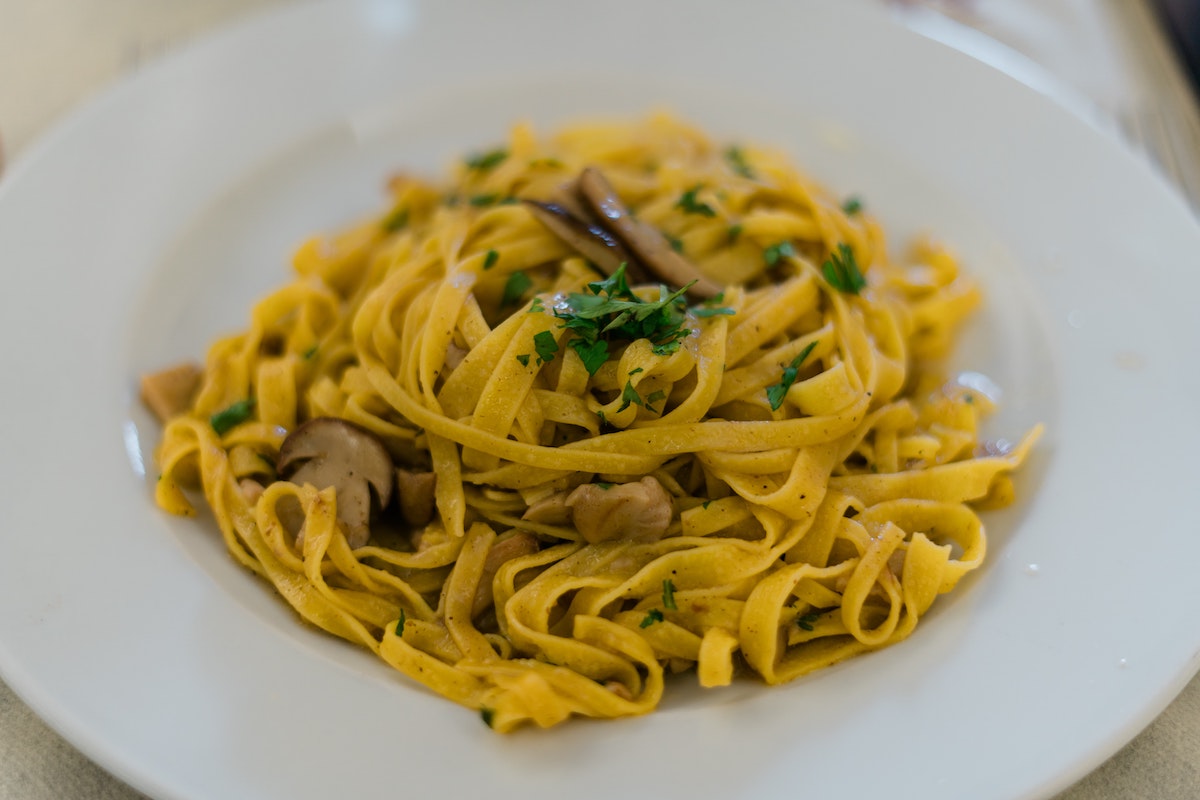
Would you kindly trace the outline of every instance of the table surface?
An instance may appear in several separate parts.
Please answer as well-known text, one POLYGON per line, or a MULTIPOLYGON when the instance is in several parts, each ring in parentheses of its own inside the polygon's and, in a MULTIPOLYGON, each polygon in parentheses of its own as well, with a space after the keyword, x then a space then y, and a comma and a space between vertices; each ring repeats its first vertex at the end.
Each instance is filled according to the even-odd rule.
MULTIPOLYGON (((1200 209, 1200 114, 1143 1, 1136 0, 854 0, 858 2, 886 2, 902 22, 1020 77, 1030 60, 1052 74, 1086 112, 1161 172, 1200 209), (964 25, 987 36, 960 37, 964 25)), ((0 0, 0 168, 92 93, 207 32, 261 10, 285 4, 285 0, 0 0)), ((1200 680, 1195 678, 1157 720, 1111 759, 1055 800, 1095 800, 1099 798, 1192 800, 1200 795, 1200 680)), ((126 800, 143 796, 93 763, 38 719, 28 707, 0 681, 0 800, 59 800, 75 798, 126 800)))

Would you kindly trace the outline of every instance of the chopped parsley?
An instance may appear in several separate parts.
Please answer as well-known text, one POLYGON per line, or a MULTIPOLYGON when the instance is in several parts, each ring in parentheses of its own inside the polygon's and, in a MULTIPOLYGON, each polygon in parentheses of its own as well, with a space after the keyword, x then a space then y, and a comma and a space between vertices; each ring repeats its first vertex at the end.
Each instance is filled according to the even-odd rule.
POLYGON ((608 343, 603 340, 597 340, 590 343, 583 338, 574 338, 568 344, 578 354, 589 374, 593 376, 608 359, 608 343))
POLYGON ((807 345, 792 361, 784 370, 780 382, 767 387, 767 398, 772 410, 776 411, 781 407, 788 391, 797 379, 799 368, 804 361, 816 346, 817 341, 815 340, 807 345))
POLYGON ((495 193, 474 195, 469 198, 469 204, 474 207, 486 207, 497 203, 502 200, 502 195, 495 193))
POLYGON ((796 254, 794 247, 789 241, 784 241, 767 247, 764 251, 764 259, 769 267, 776 267, 782 259, 786 257, 794 257, 796 254))
POLYGON ((480 709, 480 714, 483 721, 489 728, 493 727, 495 712, 495 710, 489 707, 483 706, 480 709))
POLYGON ((856 196, 849 196, 843 203, 841 207, 844 213, 851 216, 859 214, 863 208, 862 200, 856 196))
POLYGON ((382 229, 387 233, 394 233, 399 231, 407 226, 409 219, 409 212, 407 208, 402 208, 395 211, 383 220, 381 224, 382 229))
POLYGON ((553 312, 574 336, 568 343, 579 354, 590 374, 594 374, 608 357, 608 342, 648 339, 656 355, 668 355, 678 350, 682 339, 691 333, 685 326, 686 306, 682 298, 688 286, 671 293, 666 286, 660 285, 658 301, 646 301, 634 294, 627 283, 624 263, 613 275, 603 280, 587 284, 591 294, 574 292, 567 295, 565 302, 553 312))
POLYGON ((210 423, 213 429, 218 435, 222 435, 233 428, 249 419, 252 415, 255 404, 254 398, 249 398, 234 403, 227 408, 214 414, 210 418, 210 423))
POLYGON ((665 400, 667 396, 665 392, 661 390, 657 390, 650 394, 645 400, 645 407, 652 412, 656 410, 651 406, 655 403, 665 400))
POLYGON ((818 621, 820 615, 816 613, 810 612, 797 618, 797 626, 806 631, 811 632, 814 630, 814 623, 818 621))
POLYGON ((740 222, 736 224, 731 225, 728 230, 728 241, 731 245, 735 243, 741 235, 743 231, 743 226, 740 222))
POLYGON ((732 170, 738 175, 745 178, 751 179, 755 178, 755 174, 749 165, 743 152, 740 147, 734 145, 727 148, 724 154, 726 159, 729 163, 732 170))
POLYGON ((613 488, 615 484, 608 482, 598 482, 594 484, 601 489, 607 491, 613 488))
POLYGON ((695 214, 711 218, 716 216, 716 211, 708 204, 698 200, 696 195, 702 187, 698 185, 683 193, 677 202, 675 207, 681 209, 684 213, 695 214))
POLYGON ((395 635, 398 637, 402 637, 406 622, 406 616, 405 611, 401 609, 399 617, 395 627, 395 635))
POLYGON ((532 280, 522 271, 516 271, 509 276, 504 288, 501 300, 501 307, 518 304, 524 295, 533 285, 532 280))
POLYGON ((664 621, 663 613, 657 609, 651 609, 646 615, 640 623, 639 627, 644 629, 649 627, 653 624, 664 621))
POLYGON ((301 355, 304 360, 309 360, 313 358, 318 351, 319 345, 314 344, 301 355))
POLYGON ((507 150, 501 148, 467 158, 465 164, 469 169, 481 171, 488 171, 496 167, 508 158, 509 154, 507 150))
POLYGON ((677 610, 677 606, 674 597, 675 587, 672 580, 666 578, 662 583, 663 588, 662 595, 664 608, 671 610, 677 610))
POLYGON ((544 311, 543 299, 539 296, 534 298, 527 313, 540 313, 544 311))
POLYGON ((664 235, 672 249, 677 253, 683 254, 684 247, 682 240, 664 233, 664 235))
POLYGON ((719 315, 734 315, 736 312, 730 307, 718 305, 724 301, 724 291, 715 296, 706 300, 690 309, 691 313, 698 318, 707 318, 719 315))
POLYGON ((839 243, 837 247, 838 252, 831 254, 830 259, 825 262, 822 268, 823 274, 830 285, 842 292, 852 294, 857 294, 868 285, 856 262, 853 250, 846 243, 839 243))
POLYGON ((514 357, 524 366, 526 367, 530 364, 531 355, 527 353, 525 354, 519 354, 514 357))
POLYGON ((632 404, 643 407, 645 404, 630 380, 628 380, 621 394, 622 405, 618 408, 618 412, 622 412, 632 404))
POLYGON ((493 268, 499 260, 499 253, 495 250, 491 248, 486 255, 483 264, 483 268, 485 271, 493 268))
POLYGON ((539 360, 538 363, 546 363, 553 360, 555 354, 559 349, 555 336, 551 331, 542 331, 534 336, 534 346, 539 360))

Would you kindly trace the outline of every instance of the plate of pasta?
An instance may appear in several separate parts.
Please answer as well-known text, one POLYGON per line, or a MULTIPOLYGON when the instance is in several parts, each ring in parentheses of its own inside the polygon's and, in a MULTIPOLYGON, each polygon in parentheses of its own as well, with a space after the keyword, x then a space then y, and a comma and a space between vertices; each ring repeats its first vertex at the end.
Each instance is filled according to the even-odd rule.
POLYGON ((84 751, 140 789, 161 797, 489 794, 523 797, 863 795, 912 785, 931 798, 1036 798, 1063 789, 1137 733, 1195 673, 1200 629, 1185 608, 1194 545, 1173 510, 1193 486, 1183 461, 1200 434, 1186 405, 1198 390, 1184 363, 1198 326, 1183 302, 1199 279, 1184 267, 1200 231, 1181 201, 1105 136, 1041 96, 860 6, 818 2, 697 12, 682 2, 588 8, 526 0, 516 4, 314 3, 269 14, 198 45, 113 90, 64 125, 0 184, 0 262, 16 266, 4 302, 12 429, 5 464, 14 486, 0 583, 0 670, 26 701, 84 751), (847 53, 890 53, 888 70, 847 53))

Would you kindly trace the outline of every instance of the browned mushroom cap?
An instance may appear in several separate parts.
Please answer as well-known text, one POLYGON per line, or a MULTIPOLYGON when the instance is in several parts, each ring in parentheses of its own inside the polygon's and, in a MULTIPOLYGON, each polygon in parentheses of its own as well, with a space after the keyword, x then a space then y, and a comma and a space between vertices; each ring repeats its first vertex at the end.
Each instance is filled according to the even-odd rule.
POLYGON ((622 263, 630 263, 631 256, 622 244, 603 228, 574 215, 559 203, 547 203, 526 199, 524 203, 534 217, 549 231, 596 266, 607 275, 615 273, 622 263))
POLYGON ((582 536, 590 543, 619 539, 654 541, 662 537, 669 526, 673 511, 671 496, 653 476, 646 476, 637 482, 609 486, 598 484, 584 484, 573 490, 565 502, 571 510, 573 523, 582 536))
POLYGON ((633 218, 603 174, 594 167, 584 169, 579 180, 579 191, 585 202, 598 217, 602 225, 612 231, 632 252, 646 269, 661 281, 671 286, 681 287, 690 284, 687 294, 698 298, 712 298, 722 292, 722 287, 702 274, 698 268, 674 250, 663 234, 654 227, 633 218))
POLYGON ((337 517, 346 527, 347 541, 352 549, 365 545, 371 535, 368 524, 371 514, 371 487, 376 492, 379 508, 385 507, 391 499, 393 475, 392 461, 384 446, 371 434, 342 419, 320 416, 300 425, 283 441, 277 465, 280 474, 293 483, 310 484, 319 489, 334 487, 337 495, 337 517))

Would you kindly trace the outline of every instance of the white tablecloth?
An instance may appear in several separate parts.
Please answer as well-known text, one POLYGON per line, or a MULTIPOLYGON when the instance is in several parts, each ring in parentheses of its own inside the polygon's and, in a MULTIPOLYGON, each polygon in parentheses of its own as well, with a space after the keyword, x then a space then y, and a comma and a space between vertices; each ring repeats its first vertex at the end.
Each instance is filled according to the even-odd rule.
MULTIPOLYGON (((1028 80, 1041 80, 1015 52, 1045 68, 1098 119, 1152 160, 1196 203, 1200 195, 1200 144, 1195 105, 1184 93, 1140 0, 889 0, 898 19, 1028 80), (987 35, 965 37, 962 24, 987 35)), ((10 160, 92 92, 213 28, 287 0, 0 0, 0 136, 10 160)), ((1061 796, 1059 800, 1131 799, 1192 800, 1200 796, 1200 682, 1197 678, 1154 723, 1112 759, 1061 796)), ((142 796, 89 760, 44 724, 0 682, 0 800, 124 799, 142 796)))

